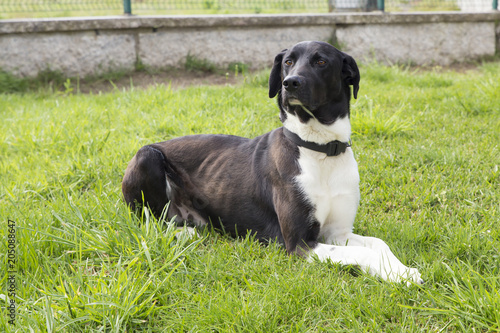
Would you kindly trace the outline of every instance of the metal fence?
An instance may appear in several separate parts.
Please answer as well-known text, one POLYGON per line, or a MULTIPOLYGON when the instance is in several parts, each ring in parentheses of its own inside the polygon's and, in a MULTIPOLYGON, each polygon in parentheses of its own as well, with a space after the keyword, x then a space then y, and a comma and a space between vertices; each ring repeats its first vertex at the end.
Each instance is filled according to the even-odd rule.
POLYGON ((100 15, 124 13, 141 14, 152 14, 156 13, 167 14, 193 14, 266 13, 314 12, 318 13, 379 10, 392 11, 430 11, 434 10, 479 11, 487 11, 498 8, 498 0, 348 0, 0 0, 0 18, 5 18, 6 14, 11 13, 13 17, 18 13, 41 13, 40 16, 48 16, 52 14, 71 16, 78 15, 100 15))

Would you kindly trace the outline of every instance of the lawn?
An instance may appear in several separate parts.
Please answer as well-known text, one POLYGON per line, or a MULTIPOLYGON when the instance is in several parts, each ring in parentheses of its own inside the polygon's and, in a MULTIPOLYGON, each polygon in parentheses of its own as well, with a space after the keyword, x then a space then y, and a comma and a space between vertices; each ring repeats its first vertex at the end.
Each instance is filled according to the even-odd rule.
MULTIPOLYGON (((238 0, 137 0, 131 0, 131 10, 133 15, 182 15, 205 14, 256 14, 299 13, 329 13, 328 0, 248 0, 244 1, 238 0)), ((57 0, 1 0, 0 5, 0 19, 26 18, 94 16, 124 15, 124 1, 116 0, 57 0)))
POLYGON ((0 331, 15 332, 138 332, 473 332, 500 331, 500 170, 500 62, 458 72, 440 69, 429 70, 372 64, 362 66, 359 97, 352 104, 353 147, 361 177, 361 201, 354 232, 384 239, 402 262, 419 269, 426 282, 422 287, 385 283, 352 268, 289 257, 277 244, 264 246, 249 238, 235 240, 211 231, 189 239, 171 226, 155 220, 144 211, 139 217, 129 212, 121 199, 120 181, 128 162, 141 145, 194 133, 222 133, 254 137, 280 126, 276 102, 267 98, 267 73, 250 74, 239 84, 227 86, 206 86, 175 89, 162 85, 124 89, 103 93, 81 94, 69 80, 62 92, 44 88, 0 95, 0 260, 2 264, 0 331), (9 306, 15 293, 15 324, 10 323, 9 306), (15 249, 15 262, 9 259, 9 251, 15 249))

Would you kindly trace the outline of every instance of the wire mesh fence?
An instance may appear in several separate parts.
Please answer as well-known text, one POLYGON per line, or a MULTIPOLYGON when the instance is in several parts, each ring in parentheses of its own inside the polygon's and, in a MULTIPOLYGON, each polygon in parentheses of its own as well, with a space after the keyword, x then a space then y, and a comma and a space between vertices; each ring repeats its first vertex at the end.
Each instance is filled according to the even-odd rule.
POLYGON ((385 10, 390 12, 411 11, 452 11, 475 12, 484 12, 497 9, 498 5, 498 0, 385 0, 385 10))
POLYGON ((383 10, 388 11, 439 11, 443 10, 458 11, 489 11, 498 7, 498 0, 351 0, 0 0, 0 13, 50 13, 62 13, 70 16, 74 15, 115 14, 130 11, 135 14, 150 13, 194 14, 235 13, 276 13, 299 12, 315 12, 319 13, 334 12, 383 10))
POLYGON ((70 11, 84 11, 89 10, 96 11, 103 10, 101 11, 112 10, 123 10, 123 1, 117 0, 0 0, 0 13, 15 12, 47 12, 70 11))

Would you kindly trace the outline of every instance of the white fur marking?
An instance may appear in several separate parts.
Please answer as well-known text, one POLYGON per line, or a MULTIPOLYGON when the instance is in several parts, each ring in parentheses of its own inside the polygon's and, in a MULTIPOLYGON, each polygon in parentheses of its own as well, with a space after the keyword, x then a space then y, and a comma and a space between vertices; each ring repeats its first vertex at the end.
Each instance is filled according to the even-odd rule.
MULTIPOLYGON (((364 271, 370 274, 391 282, 401 282, 406 281, 408 287, 413 283, 422 284, 423 282, 417 269, 407 267, 401 264, 389 250, 390 255, 386 253, 382 253, 372 248, 360 246, 341 246, 324 244, 320 243, 310 252, 309 261, 315 256, 322 261, 331 260, 332 262, 339 263, 343 265, 357 265, 364 271), (389 257, 392 255, 396 261, 389 257)), ((377 240, 385 244, 382 240, 377 240)))
POLYGON ((174 217, 174 220, 179 223, 186 221, 192 222, 197 226, 201 227, 208 224, 206 220, 199 215, 195 210, 189 208, 184 205, 178 205, 175 200, 176 199, 174 195, 175 192, 172 187, 176 188, 174 183, 172 186, 166 177, 166 192, 169 202, 168 212, 167 216, 170 218, 174 217), (191 216, 191 219, 188 218, 191 216))
MULTIPOLYGON (((351 148, 347 149, 345 153, 335 156, 329 157, 322 153, 299 147, 299 157, 298 162, 301 172, 296 178, 297 183, 306 197, 314 208, 313 214, 320 225, 319 239, 326 243, 319 243, 311 252, 311 256, 316 256, 321 260, 329 259, 344 265, 357 265, 372 275, 377 276, 392 282, 408 281, 408 285, 423 282, 417 269, 407 267, 400 262, 390 250, 386 243, 379 239, 372 237, 364 237, 351 233, 360 198, 358 169, 351 148)), ((333 140, 337 140, 345 142, 349 140, 351 129, 348 116, 341 118, 330 125, 324 125, 315 119, 311 119, 305 124, 300 122, 296 116, 288 114, 284 126, 292 132, 298 135, 304 140, 324 144, 333 140)))
POLYGON ((322 124, 315 118, 311 119, 305 124, 300 121, 297 116, 288 113, 286 119, 283 124, 287 129, 296 134, 305 141, 314 142, 318 144, 324 144, 336 140, 344 142, 348 142, 351 134, 351 127, 349 117, 347 116, 337 119, 332 125, 326 125, 322 124))
MULTIPOLYGON (((326 237, 335 230, 346 233, 352 231, 354 221, 360 197, 359 190, 359 176, 357 166, 351 148, 347 148, 346 152, 334 157, 329 157, 324 153, 313 151, 303 147, 299 147, 299 157, 298 161, 301 171, 296 180, 306 197, 315 208, 314 215, 321 226, 320 237, 326 237)), ((310 120, 305 124, 299 122, 296 116, 288 115, 287 119, 284 124, 289 130, 297 134, 304 140, 319 143, 325 143, 334 140, 348 141, 350 130, 349 117, 342 118, 330 125, 323 125, 315 119, 310 120)))
POLYGON ((166 193, 167 197, 171 202, 173 199, 173 193, 172 188, 168 180, 167 174, 165 172, 166 188, 166 193))
POLYGON ((198 233, 196 229, 191 227, 183 226, 185 227, 178 227, 175 236, 178 240, 190 239, 198 235, 198 233))
POLYGON ((315 119, 316 118, 312 112, 304 106, 300 100, 296 99, 291 99, 287 102, 291 105, 296 105, 301 106, 301 108, 313 118, 315 119))

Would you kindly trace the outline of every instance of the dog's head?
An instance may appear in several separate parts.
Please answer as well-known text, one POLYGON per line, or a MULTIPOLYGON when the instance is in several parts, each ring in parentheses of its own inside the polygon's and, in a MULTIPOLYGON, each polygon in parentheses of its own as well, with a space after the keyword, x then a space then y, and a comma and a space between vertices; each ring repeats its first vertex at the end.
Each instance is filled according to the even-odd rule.
POLYGON ((355 60, 350 56, 340 51, 328 43, 312 41, 297 43, 290 49, 281 51, 275 58, 269 81, 269 97, 273 98, 277 94, 281 120, 285 121, 287 113, 296 114, 301 122, 305 123, 314 117, 323 124, 331 124, 338 118, 349 114, 349 103, 351 95, 350 87, 352 84, 354 98, 356 98, 359 88, 360 74, 355 60))

